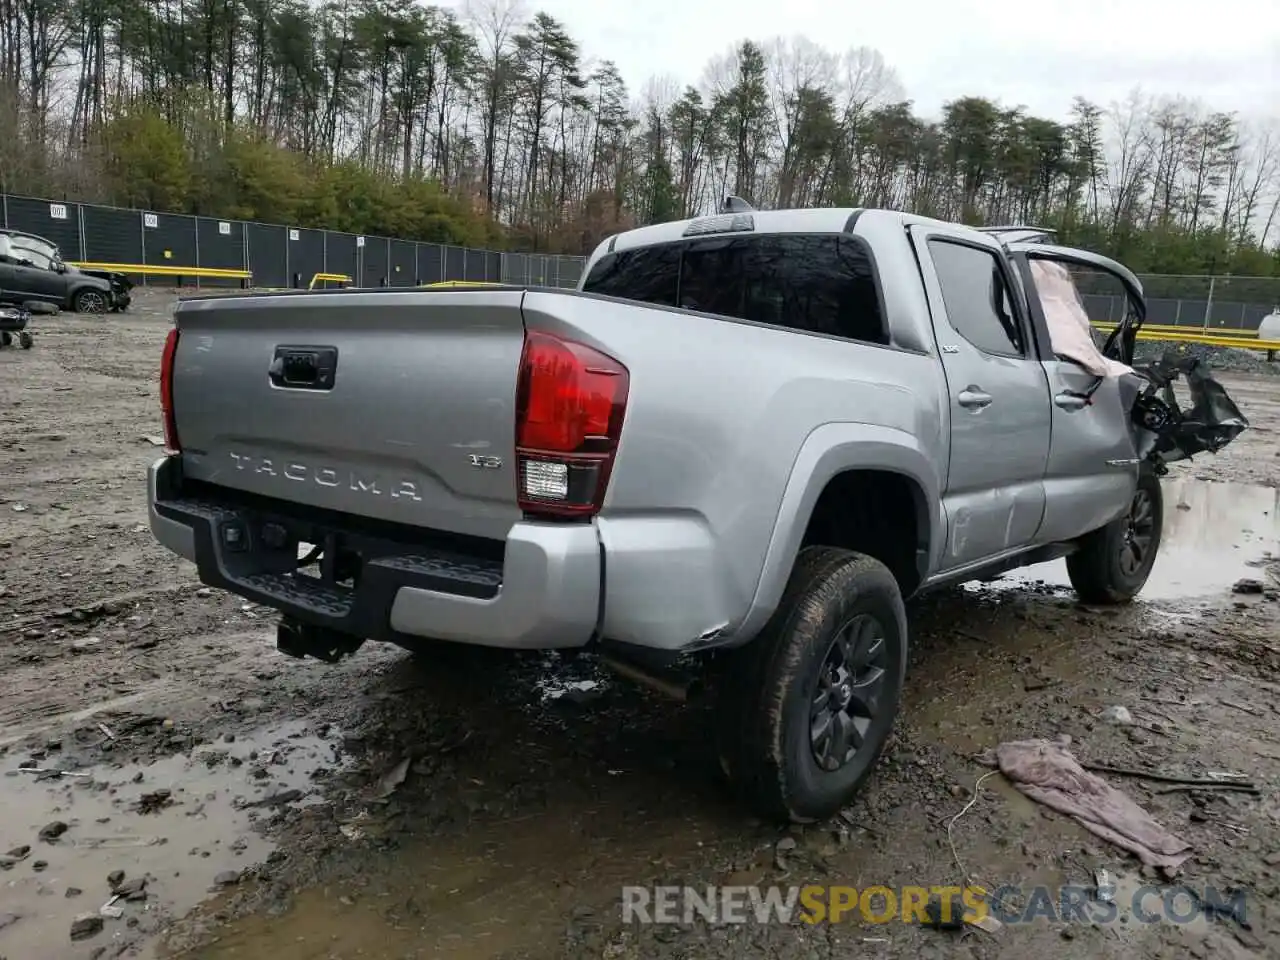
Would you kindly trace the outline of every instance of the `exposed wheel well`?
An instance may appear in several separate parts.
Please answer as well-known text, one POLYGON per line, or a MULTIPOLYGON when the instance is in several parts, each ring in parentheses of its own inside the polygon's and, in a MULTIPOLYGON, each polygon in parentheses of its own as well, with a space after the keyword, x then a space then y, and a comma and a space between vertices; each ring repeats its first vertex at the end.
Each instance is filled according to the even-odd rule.
POLYGON ((802 542, 802 546, 822 545, 854 550, 874 557, 886 565, 896 578, 904 596, 912 594, 923 578, 922 558, 927 557, 929 531, 926 502, 919 486, 905 475, 883 470, 855 470, 838 474, 828 482, 815 505, 802 542))

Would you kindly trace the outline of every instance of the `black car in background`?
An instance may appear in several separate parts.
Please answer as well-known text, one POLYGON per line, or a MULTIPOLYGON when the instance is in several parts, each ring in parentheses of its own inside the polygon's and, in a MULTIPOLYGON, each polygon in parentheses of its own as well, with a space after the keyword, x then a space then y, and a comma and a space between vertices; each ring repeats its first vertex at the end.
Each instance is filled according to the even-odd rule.
POLYGON ((131 300, 132 282, 122 274, 102 271, 86 271, 64 262, 57 244, 41 236, 10 230, 0 230, 0 301, 11 302, 41 301, 81 313, 101 313, 126 309, 131 300))

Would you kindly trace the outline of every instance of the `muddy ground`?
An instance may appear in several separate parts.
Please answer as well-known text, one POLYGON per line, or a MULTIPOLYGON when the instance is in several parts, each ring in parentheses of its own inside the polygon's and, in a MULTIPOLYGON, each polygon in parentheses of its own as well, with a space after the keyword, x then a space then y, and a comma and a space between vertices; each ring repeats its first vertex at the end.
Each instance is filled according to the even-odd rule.
POLYGON ((1224 378, 1254 427, 1223 454, 1174 469, 1166 488, 1166 543, 1144 600, 1119 611, 1076 605, 1059 562, 986 587, 970 585, 916 603, 907 704, 891 744, 869 787, 836 823, 786 831, 745 817, 721 782, 709 747, 707 707, 682 708, 599 673, 590 659, 474 653, 439 662, 371 646, 337 667, 278 655, 269 612, 198 584, 192 568, 155 545, 145 526, 143 470, 158 454, 157 367, 171 298, 146 290, 126 317, 40 319, 34 351, 0 350, 0 856, 0 948, 8 959, 149 955, 209 958, 514 958, 1149 957, 1278 955, 1280 872, 1280 607, 1277 591, 1280 377, 1224 378), (909 924, 623 924, 619 908, 622 884, 870 884, 1092 885, 1098 868, 1117 878, 1121 916, 1113 923, 1055 919, 946 933, 909 924), (1246 916, 1209 923, 1142 922, 1127 912, 1133 889, 1166 880, 993 776, 973 756, 1003 740, 1067 734, 1082 761, 1192 776, 1224 770, 1248 775, 1259 792, 1163 791, 1168 784, 1133 776, 1108 777, 1195 849, 1176 883, 1245 893, 1246 916), (1103 711, 1120 705, 1133 722, 1109 723, 1103 711), (1260 592, 1232 593, 1243 577, 1260 592))

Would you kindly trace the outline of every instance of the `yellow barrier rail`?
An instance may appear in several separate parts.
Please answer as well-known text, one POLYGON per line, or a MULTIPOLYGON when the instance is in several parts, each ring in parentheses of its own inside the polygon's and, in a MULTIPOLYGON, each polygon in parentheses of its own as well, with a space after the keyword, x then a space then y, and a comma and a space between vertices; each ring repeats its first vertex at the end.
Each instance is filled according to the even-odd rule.
POLYGON ((1137 335, 1137 340, 1160 341, 1176 343, 1199 343, 1205 345, 1272 352, 1280 349, 1280 340, 1262 340, 1256 337, 1211 337, 1192 335, 1175 335, 1141 330, 1137 335))
POLYGON ((344 274, 330 273, 316 273, 311 280, 308 286, 307 290, 313 290, 318 282, 327 282, 350 283, 352 279, 350 276, 344 274))
MULTIPOLYGON (((461 288, 490 287, 508 285, 495 282, 473 281, 442 281, 433 283, 419 285, 415 288, 399 288, 406 289, 461 288)), ((308 285, 307 290, 314 290, 318 283, 327 282, 350 284, 353 278, 345 274, 329 273, 316 273, 308 285)), ((368 289, 387 289, 389 288, 376 287, 368 289)))
MULTIPOLYGON (((1206 327, 1190 324, 1144 324, 1141 330, 1171 333, 1181 333, 1199 335, 1213 335, 1235 337, 1258 337, 1258 331, 1246 329, 1226 327, 1206 327)), ((1091 324, 1098 329, 1109 331, 1115 328, 1115 323, 1095 321, 1091 324)))
MULTIPOLYGON (((1211 328, 1207 330, 1189 325, 1156 325, 1144 324, 1137 334, 1137 340, 1174 342, 1178 343, 1196 343, 1212 346, 1264 351, 1269 361, 1274 361, 1280 348, 1280 340, 1261 340, 1258 332, 1251 330, 1230 330, 1226 328, 1211 328)), ((1106 331, 1113 330, 1116 325, 1111 323, 1093 322, 1094 327, 1106 331)))
POLYGON ((247 270, 188 266, 148 264, 127 264, 96 262, 74 262, 68 261, 71 265, 83 270, 90 270, 149 276, 188 277, 195 279, 237 279, 248 282, 252 277, 252 272, 247 270))

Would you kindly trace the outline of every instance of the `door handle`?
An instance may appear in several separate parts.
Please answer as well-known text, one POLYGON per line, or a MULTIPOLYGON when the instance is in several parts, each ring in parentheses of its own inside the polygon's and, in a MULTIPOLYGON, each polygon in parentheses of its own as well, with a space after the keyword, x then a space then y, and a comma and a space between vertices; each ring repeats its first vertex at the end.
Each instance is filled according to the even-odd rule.
POLYGON ((1069 391, 1063 391, 1054 396, 1054 404, 1060 408, 1069 411, 1078 411, 1089 405, 1089 398, 1080 394, 1073 393, 1069 391))
POLYGON ((983 391, 978 387, 971 385, 958 394, 957 400, 960 405, 971 410, 981 410, 992 402, 992 396, 983 391))

